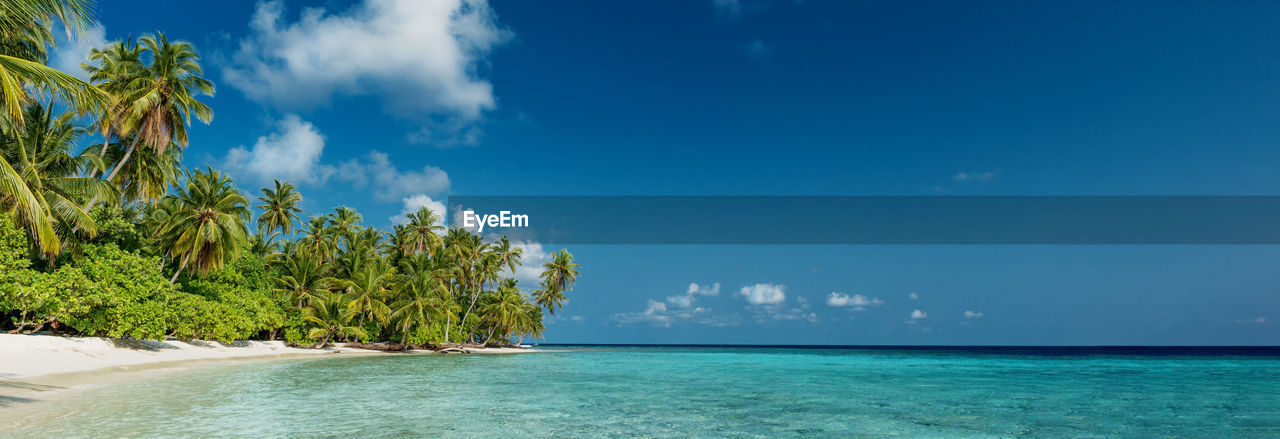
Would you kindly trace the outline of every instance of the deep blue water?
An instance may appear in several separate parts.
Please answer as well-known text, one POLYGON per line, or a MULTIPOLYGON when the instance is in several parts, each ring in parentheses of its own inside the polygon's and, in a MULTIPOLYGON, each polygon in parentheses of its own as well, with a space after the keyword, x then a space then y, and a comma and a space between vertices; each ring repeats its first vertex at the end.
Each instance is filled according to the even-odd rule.
POLYGON ((1280 350, 1273 348, 826 348, 622 346, 546 346, 544 352, 528 355, 486 356, 398 355, 298 360, 198 368, 82 391, 40 409, 41 415, 8 420, 0 411, 0 437, 756 437, 1055 438, 1170 437, 1189 438, 1280 438, 1280 350))

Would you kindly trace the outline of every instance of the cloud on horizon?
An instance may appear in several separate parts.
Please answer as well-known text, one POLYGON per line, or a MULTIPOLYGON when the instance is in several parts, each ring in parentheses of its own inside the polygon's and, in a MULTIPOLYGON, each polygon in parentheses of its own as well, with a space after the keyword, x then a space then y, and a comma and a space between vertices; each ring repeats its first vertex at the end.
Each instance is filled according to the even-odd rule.
POLYGON ((745 298, 747 302, 753 305, 771 305, 780 304, 786 301, 785 285, 761 283, 751 286, 747 286, 740 289, 735 295, 745 298))
POLYGON ((832 292, 827 297, 826 302, 828 306, 837 307, 848 307, 854 311, 863 311, 869 306, 877 306, 881 305, 885 302, 878 298, 872 298, 859 294, 849 295, 837 292, 832 292))

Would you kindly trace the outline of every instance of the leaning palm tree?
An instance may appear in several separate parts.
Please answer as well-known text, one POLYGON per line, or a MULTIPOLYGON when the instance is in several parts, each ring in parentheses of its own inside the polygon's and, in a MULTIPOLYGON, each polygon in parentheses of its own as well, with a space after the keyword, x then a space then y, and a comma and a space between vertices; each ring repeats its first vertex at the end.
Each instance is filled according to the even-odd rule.
MULTIPOLYGON (((181 163, 183 151, 179 148, 170 147, 162 151, 151 149, 143 149, 136 151, 113 181, 121 190, 121 199, 125 201, 136 201, 152 203, 168 194, 169 187, 180 180, 184 172, 181 163)), ((110 148, 106 156, 106 163, 119 163, 119 159, 127 152, 120 143, 114 143, 115 148, 110 148)))
POLYGON ((262 195, 256 198, 263 203, 255 207, 264 211, 257 218, 259 233, 270 232, 272 236, 277 234, 292 235, 295 223, 302 223, 298 213, 303 210, 299 207, 303 197, 296 191, 296 187, 291 183, 274 180, 274 189, 268 188, 261 188, 262 195))
MULTIPOLYGON (((87 28, 92 21, 89 3, 81 0, 9 0, 0 2, 0 134, 12 137, 19 137, 27 125, 23 110, 32 102, 33 94, 48 94, 57 98, 75 114, 92 112, 104 105, 108 99, 105 93, 83 81, 45 65, 48 55, 48 49, 53 43, 51 31, 53 24, 59 22, 63 24, 69 36, 87 28)), ((16 219, 27 231, 36 249, 45 254, 56 254, 61 244, 56 235, 55 221, 40 194, 33 192, 13 164, 0 157, 0 209, 13 211, 16 219)))
POLYGON ((321 300, 316 301, 309 306, 303 309, 304 320, 313 326, 308 332, 308 339, 319 340, 315 347, 324 347, 332 339, 336 337, 349 338, 365 338, 366 334, 363 328, 346 324, 350 321, 350 316, 345 312, 338 295, 330 295, 321 300))
POLYGON ((479 309, 482 320, 491 324, 493 329, 487 338, 486 343, 499 333, 504 338, 508 336, 515 327, 522 324, 521 320, 527 317, 528 313, 526 309, 527 303, 519 291, 514 280, 510 279, 494 294, 492 302, 486 304, 479 309))
POLYGON ((48 49, 54 42, 51 31, 53 25, 58 22, 63 24, 69 35, 77 35, 92 24, 90 2, 82 0, 7 0, 0 3, 0 108, 0 130, 9 133, 22 130, 25 126, 23 110, 31 101, 33 92, 50 94, 56 97, 75 113, 93 112, 107 104, 108 96, 103 91, 73 76, 45 65, 48 57, 48 49))
POLYGON ((212 120, 213 112, 207 105, 196 99, 201 94, 213 96, 215 89, 213 83, 204 77, 198 54, 190 43, 183 41, 170 42, 164 34, 158 33, 140 38, 140 43, 151 56, 150 64, 144 66, 140 76, 132 79, 126 86, 121 98, 125 109, 115 124, 119 132, 132 134, 133 139, 129 148, 113 170, 108 174, 107 179, 112 181, 128 161, 139 144, 161 153, 171 145, 182 149, 188 144, 187 129, 193 113, 200 121, 207 123, 212 120))
POLYGON ((238 256, 246 240, 247 229, 244 225, 249 214, 247 199, 235 189, 230 178, 210 168, 205 171, 188 172, 185 187, 177 187, 174 197, 181 209, 166 222, 160 231, 167 248, 166 252, 169 257, 180 261, 170 282, 173 283, 184 269, 189 267, 199 275, 218 269, 226 262, 238 256))
MULTIPOLYGON (((99 156, 105 156, 114 134, 124 139, 126 133, 119 132, 119 127, 128 108, 124 99, 130 84, 137 78, 144 76, 145 70, 142 58, 143 50, 131 36, 123 40, 113 42, 102 48, 91 48, 88 57, 88 63, 81 64, 82 69, 89 75, 89 80, 108 95, 111 100, 100 111, 96 124, 98 131, 104 138, 99 156)), ((103 174, 107 171, 103 169, 93 175, 103 174)))
MULTIPOLYGON (((20 135, 0 137, 0 159, 13 164, 23 187, 35 197, 44 216, 55 233, 49 241, 33 240, 36 250, 50 260, 59 253, 64 243, 76 233, 83 232, 92 237, 96 232, 96 224, 90 216, 78 207, 83 199, 92 196, 114 198, 117 192, 109 183, 94 178, 81 176, 81 170, 93 168, 101 165, 94 154, 86 152, 76 153, 71 152, 86 131, 73 123, 73 114, 65 113, 55 118, 52 111, 43 105, 31 104, 23 112, 28 125, 20 135)), ((17 219, 35 236, 39 237, 39 228, 46 225, 28 221, 29 217, 21 216, 17 219)), ((0 200, 6 199, 0 194, 0 200)))
POLYGON ((544 271, 541 275, 542 283, 542 288, 534 292, 535 303, 547 309, 553 316, 557 308, 562 308, 565 300, 564 291, 571 290, 579 275, 578 264, 573 263, 573 256, 565 248, 553 254, 552 260, 543 264, 544 271))

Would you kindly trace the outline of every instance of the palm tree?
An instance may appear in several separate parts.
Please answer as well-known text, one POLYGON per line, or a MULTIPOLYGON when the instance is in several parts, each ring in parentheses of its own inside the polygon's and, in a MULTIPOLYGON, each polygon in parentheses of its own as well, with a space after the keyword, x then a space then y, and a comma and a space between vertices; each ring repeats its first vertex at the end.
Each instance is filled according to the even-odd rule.
MULTIPOLYGON (((98 116, 97 127, 104 139, 99 155, 104 157, 114 134, 118 134, 123 139, 126 133, 118 132, 118 125, 122 119, 127 108, 123 99, 130 84, 137 78, 142 77, 145 71, 142 59, 143 49, 136 44, 131 35, 127 39, 110 43, 105 48, 91 48, 88 58, 89 63, 81 64, 82 69, 89 74, 90 81, 110 96, 110 102, 105 105, 98 116)), ((102 174, 107 171, 103 169, 96 174, 102 174)))
POLYGON ((48 57, 48 49, 54 42, 51 31, 54 22, 62 22, 69 36, 78 36, 79 32, 89 27, 92 22, 90 2, 82 0, 7 0, 0 3, 0 105, 4 108, 0 115, 0 130, 9 133, 21 131, 25 126, 24 109, 31 101, 31 92, 46 92, 58 98, 75 113, 89 112, 104 107, 109 97, 101 90, 75 77, 45 65, 48 57))
POLYGON ((329 218, 330 223, 328 232, 338 241, 339 245, 349 242, 363 217, 356 210, 345 206, 335 208, 335 211, 329 218))
POLYGON ((498 256, 498 265, 508 267, 509 273, 515 275, 516 266, 521 265, 521 260, 523 253, 523 248, 517 247, 513 247, 507 237, 503 236, 494 251, 498 256))
MULTIPOLYGON (((17 218, 33 237, 41 238, 41 228, 48 227, 55 233, 33 241, 35 247, 42 255, 51 260, 60 252, 64 242, 77 232, 85 232, 91 237, 96 233, 96 225, 92 217, 79 208, 82 199, 91 196, 111 198, 116 195, 115 189, 105 181, 79 175, 82 169, 89 169, 99 163, 93 154, 84 152, 77 154, 70 152, 86 131, 72 123, 73 114, 65 113, 55 119, 49 108, 39 104, 30 104, 23 112, 28 125, 20 135, 0 137, 0 159, 13 164, 23 188, 35 197, 42 216, 48 220, 42 223, 30 221, 26 215, 17 218)), ((0 195, 0 201, 8 198, 0 195)))
POLYGON ((298 308, 304 308, 315 302, 319 301, 329 288, 337 283, 336 279, 326 277, 327 270, 325 265, 321 264, 318 258, 306 252, 297 252, 286 258, 280 271, 280 275, 274 278, 277 287, 275 291, 288 294, 296 300, 298 308))
POLYGON ((275 235, 265 237, 260 233, 253 233, 248 240, 248 251, 252 254, 262 257, 269 262, 280 256, 281 244, 275 241, 275 235))
POLYGON ((277 232, 286 235, 292 235, 295 223, 302 223, 298 213, 303 210, 298 206, 302 199, 301 195, 295 191, 296 187, 291 183, 274 180, 274 189, 268 188, 261 188, 262 196, 257 197, 263 204, 255 206, 264 211, 257 218, 259 233, 270 232, 274 236, 277 232))
MULTIPOLYGON (((136 151, 113 181, 121 188, 123 200, 134 201, 153 202, 167 195, 170 186, 179 181, 183 174, 181 149, 171 147, 161 151, 147 148, 136 151)), ((106 156, 106 163, 117 163, 127 152, 122 145, 117 143, 115 148, 110 148, 106 156)))
POLYGON ((341 303, 338 295, 328 295, 325 299, 316 301, 309 306, 303 309, 304 320, 316 326, 308 330, 308 338, 322 340, 317 343, 316 347, 323 347, 335 336, 346 338, 365 338, 366 334, 363 328, 345 324, 350 321, 350 317, 341 303))
MULTIPOLYGON (((83 113, 100 108, 107 102, 107 95, 95 87, 70 75, 44 65, 53 41, 51 30, 54 22, 62 22, 69 36, 87 28, 92 21, 88 3, 80 0, 10 0, 0 2, 0 108, 0 133, 10 137, 20 137, 26 126, 24 110, 32 101, 31 92, 47 93, 59 99, 74 113, 83 113)), ((48 204, 29 188, 28 182, 7 159, 0 158, 0 209, 13 210, 16 218, 27 230, 36 249, 46 255, 59 253, 61 244, 57 237, 48 204)))
POLYGON ((188 172, 185 187, 178 187, 174 197, 180 208, 159 231, 168 247, 167 256, 180 261, 170 282, 173 283, 184 268, 190 267, 201 276, 219 268, 226 262, 237 257, 246 240, 247 229, 245 223, 249 215, 247 199, 236 190, 229 178, 208 167, 206 171, 188 172))
POLYGON ((439 298, 438 291, 441 287, 426 275, 419 275, 411 278, 403 284, 399 293, 402 298, 396 303, 396 308, 391 314, 391 320, 396 322, 397 328, 402 334, 401 344, 406 344, 409 333, 414 327, 429 325, 432 316, 442 314, 442 304, 439 298))
POLYGON ((327 261, 332 258, 335 251, 333 242, 330 238, 327 226, 329 219, 328 215, 317 215, 311 217, 306 224, 306 235, 299 241, 301 250, 319 258, 323 261, 327 261))
POLYGON ((557 308, 562 308, 565 300, 564 291, 572 289, 574 283, 579 275, 578 269, 579 265, 573 262, 573 256, 565 248, 554 254, 552 260, 543 264, 544 271, 541 275, 542 281, 542 288, 534 292, 535 303, 547 309, 553 316, 557 308))
POLYGON ((390 278, 393 271, 390 267, 381 263, 367 264, 363 270, 352 274, 352 279, 342 281, 341 285, 346 292, 343 298, 347 308, 348 318, 356 316, 360 317, 359 327, 363 327, 366 317, 372 317, 381 324, 386 324, 390 314, 390 309, 383 300, 388 296, 390 278))
POLYGON ((201 94, 213 96, 215 89, 213 83, 202 77, 203 71, 193 45, 184 41, 170 42, 164 34, 158 33, 140 38, 140 43, 151 56, 151 63, 142 67, 140 76, 132 79, 125 87, 121 99, 124 106, 121 117, 114 124, 119 132, 133 134, 132 144, 106 179, 112 180, 129 160, 139 143, 158 152, 163 152, 171 144, 183 149, 188 144, 187 129, 192 113, 201 121, 209 124, 214 114, 208 106, 195 98, 201 94))
POLYGON ((426 252, 433 255, 437 247, 443 245, 443 241, 437 232, 446 229, 440 224, 441 218, 427 207, 422 207, 417 212, 406 214, 409 221, 404 229, 405 235, 404 239, 410 253, 426 252))
POLYGON ((486 344, 496 334, 501 333, 504 338, 511 333, 516 326, 522 324, 522 319, 527 318, 528 314, 526 307, 527 303, 517 287, 514 279, 508 279, 498 290, 493 297, 493 301, 482 306, 479 311, 483 321, 488 322, 493 325, 493 329, 486 340, 486 344))

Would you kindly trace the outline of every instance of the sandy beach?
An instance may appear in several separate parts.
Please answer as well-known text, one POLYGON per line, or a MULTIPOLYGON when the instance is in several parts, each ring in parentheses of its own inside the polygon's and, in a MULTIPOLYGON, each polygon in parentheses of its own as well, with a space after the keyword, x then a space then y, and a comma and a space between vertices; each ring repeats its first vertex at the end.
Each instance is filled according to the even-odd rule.
MULTIPOLYGON (((182 362, 190 363, 205 360, 262 359, 296 357, 312 357, 320 355, 375 355, 432 354, 432 351, 419 350, 391 353, 346 347, 342 345, 320 349, 287 347, 282 341, 239 341, 229 345, 210 341, 178 341, 130 340, 89 337, 68 337, 37 335, 0 334, 0 379, 25 379, 50 375, 75 373, 114 368, 118 369, 159 363, 182 362)), ((506 348, 488 348, 484 349, 470 349, 471 354, 506 354, 535 352, 528 349, 506 348)))

